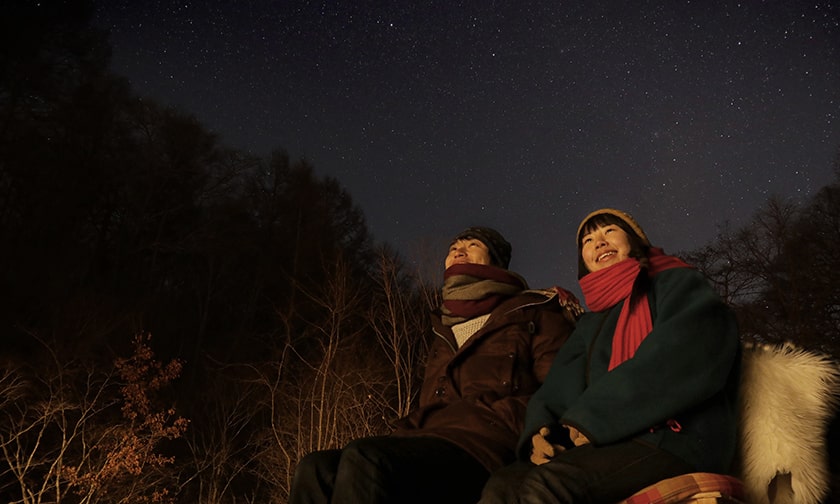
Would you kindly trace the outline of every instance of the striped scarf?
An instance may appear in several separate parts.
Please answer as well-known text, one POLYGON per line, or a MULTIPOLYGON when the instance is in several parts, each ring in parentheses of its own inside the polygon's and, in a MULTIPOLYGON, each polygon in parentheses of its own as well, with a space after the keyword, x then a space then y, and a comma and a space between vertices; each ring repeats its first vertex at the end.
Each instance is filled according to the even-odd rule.
MULTIPOLYGON (((631 298, 634 283, 642 268, 639 261, 634 258, 629 258, 610 267, 585 275, 579 282, 588 308, 596 312, 603 311, 624 301, 618 320, 612 342, 612 352, 608 370, 611 370, 623 362, 631 358, 642 342, 653 329, 650 307, 646 296, 638 296, 631 298)), ((651 278, 662 271, 677 267, 692 267, 677 257, 665 255, 661 248, 651 248, 649 256, 650 265, 647 269, 647 274, 651 278)))
POLYGON ((442 291, 443 302, 441 307, 442 321, 445 325, 450 326, 490 312, 503 301, 527 288, 526 281, 520 276, 510 271, 495 266, 476 264, 455 264, 445 270, 442 291))

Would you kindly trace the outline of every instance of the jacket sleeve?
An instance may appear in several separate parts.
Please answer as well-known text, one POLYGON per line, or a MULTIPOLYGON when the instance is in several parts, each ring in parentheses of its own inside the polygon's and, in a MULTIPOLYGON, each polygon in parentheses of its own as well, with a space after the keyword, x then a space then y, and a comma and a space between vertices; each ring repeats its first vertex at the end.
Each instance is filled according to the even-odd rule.
POLYGON ((692 269, 679 268, 660 273, 653 281, 654 316, 653 329, 637 350, 634 357, 607 373, 606 368, 608 359, 594 360, 590 371, 593 379, 589 386, 562 414, 561 422, 577 427, 596 445, 609 443, 633 436, 661 424, 698 405, 723 389, 738 352, 739 342, 736 323, 733 314, 700 273, 692 269))
POLYGON ((565 410, 585 389, 586 359, 586 328, 593 322, 591 314, 586 314, 578 322, 576 328, 568 340, 556 355, 542 385, 534 394, 528 402, 524 428, 521 432, 516 455, 523 460, 527 460, 530 454, 530 439, 543 425, 555 429, 559 427, 558 420, 565 410))

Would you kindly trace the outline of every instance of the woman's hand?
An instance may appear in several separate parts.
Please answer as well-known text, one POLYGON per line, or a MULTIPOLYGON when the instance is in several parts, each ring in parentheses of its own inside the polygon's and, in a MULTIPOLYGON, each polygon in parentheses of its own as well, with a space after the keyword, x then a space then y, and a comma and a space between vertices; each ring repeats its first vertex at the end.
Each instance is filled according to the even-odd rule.
POLYGON ((543 426, 537 433, 532 436, 532 450, 530 458, 531 462, 537 465, 541 465, 547 462, 558 453, 566 449, 561 445, 552 445, 547 439, 550 433, 550 428, 543 426))
POLYGON ((568 426, 564 425, 569 431, 569 435, 571 440, 575 446, 581 446, 590 443, 589 439, 578 430, 572 426, 568 426))

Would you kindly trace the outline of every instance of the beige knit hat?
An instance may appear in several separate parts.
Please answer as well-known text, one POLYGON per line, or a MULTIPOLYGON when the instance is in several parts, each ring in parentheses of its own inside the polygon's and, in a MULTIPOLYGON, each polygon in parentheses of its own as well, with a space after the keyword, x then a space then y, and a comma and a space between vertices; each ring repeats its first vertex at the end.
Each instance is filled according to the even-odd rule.
POLYGON ((581 238, 580 234, 586 223, 592 218, 598 215, 607 214, 617 217, 623 221, 636 233, 643 243, 650 248, 651 244, 643 230, 630 214, 620 210, 609 208, 602 208, 588 214, 581 222, 578 228, 576 236, 577 245, 579 248, 581 238))

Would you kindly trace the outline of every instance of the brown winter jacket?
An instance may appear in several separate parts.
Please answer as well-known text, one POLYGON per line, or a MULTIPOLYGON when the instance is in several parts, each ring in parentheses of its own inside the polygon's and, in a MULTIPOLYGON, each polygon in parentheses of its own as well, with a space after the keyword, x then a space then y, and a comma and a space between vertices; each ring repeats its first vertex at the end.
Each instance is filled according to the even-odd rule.
POLYGON ((431 436, 446 439, 463 448, 491 471, 515 460, 514 450, 521 431, 528 399, 543 381, 559 348, 564 344, 574 327, 575 318, 571 311, 561 307, 557 294, 551 291, 526 291, 505 301, 495 309, 483 327, 458 348, 451 328, 443 325, 439 313, 432 315, 434 334, 419 400, 419 407, 397 422, 397 428, 393 434, 399 436, 431 436))

